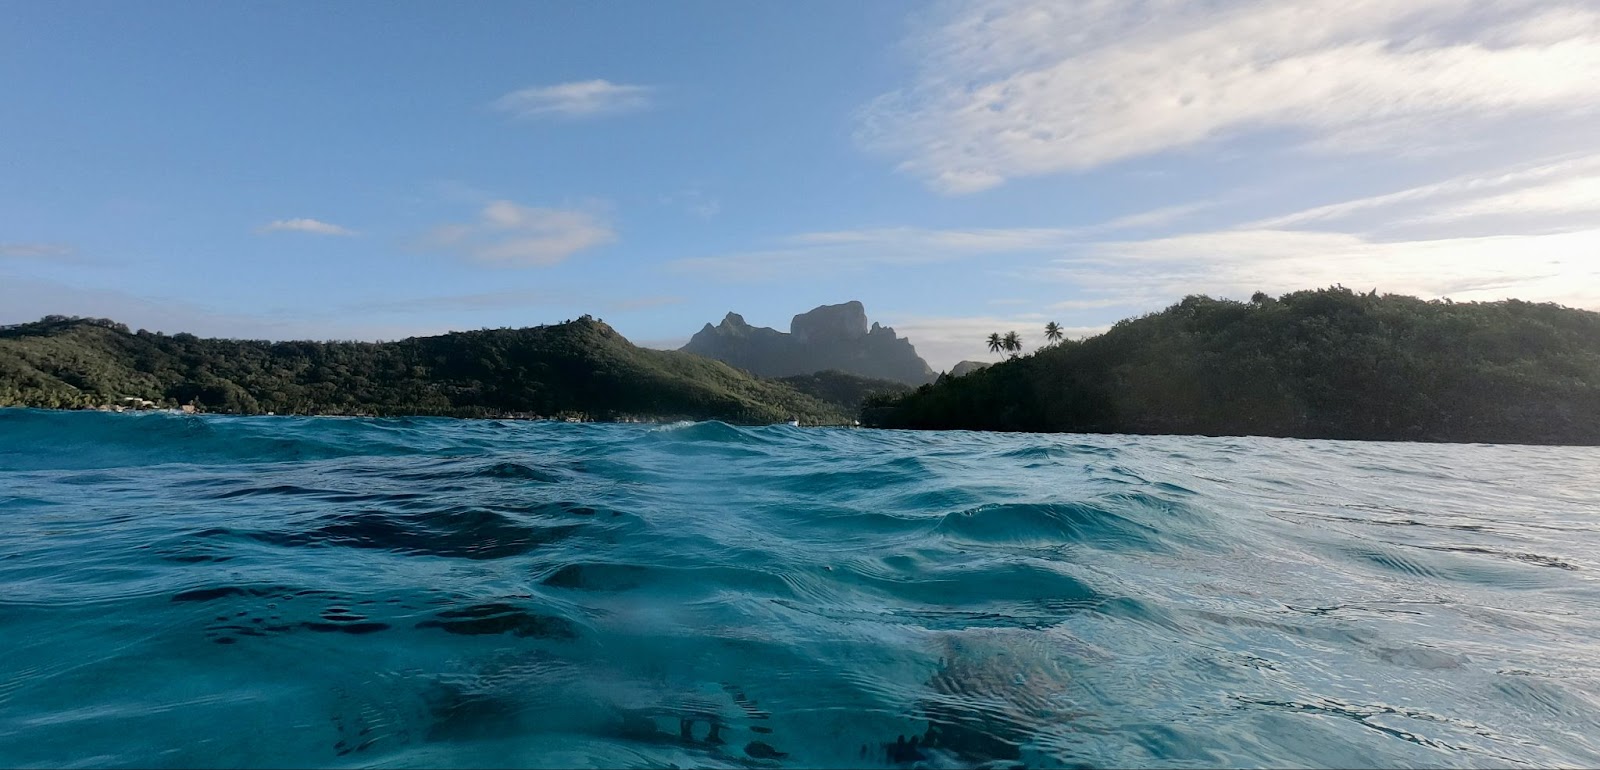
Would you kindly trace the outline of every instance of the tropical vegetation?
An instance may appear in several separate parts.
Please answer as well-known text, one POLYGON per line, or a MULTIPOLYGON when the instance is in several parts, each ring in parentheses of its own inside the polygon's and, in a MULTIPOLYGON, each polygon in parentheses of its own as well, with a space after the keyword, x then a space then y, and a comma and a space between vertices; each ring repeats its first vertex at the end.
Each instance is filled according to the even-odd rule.
POLYGON ((1106 333, 1081 340, 1067 340, 957 378, 948 378, 899 398, 870 399, 862 422, 882 427, 1155 434, 1255 435, 1341 439, 1600 444, 1600 313, 1521 301, 1465 303, 1354 291, 1336 287, 1272 297, 1257 292, 1248 303, 1193 295, 1160 312, 1119 322, 1106 333))
POLYGON ((800 392, 783 383, 756 378, 720 362, 687 353, 637 348, 606 324, 586 316, 567 323, 529 328, 469 331, 390 342, 275 342, 200 338, 193 335, 134 331, 115 321, 54 316, 35 322, 0 328, 0 406, 89 408, 147 401, 164 408, 190 405, 202 411, 237 413, 492 416, 581 416, 593 419, 714 419, 742 423, 772 423, 797 418, 809 424, 838 424, 853 421, 855 403, 847 409, 800 392))

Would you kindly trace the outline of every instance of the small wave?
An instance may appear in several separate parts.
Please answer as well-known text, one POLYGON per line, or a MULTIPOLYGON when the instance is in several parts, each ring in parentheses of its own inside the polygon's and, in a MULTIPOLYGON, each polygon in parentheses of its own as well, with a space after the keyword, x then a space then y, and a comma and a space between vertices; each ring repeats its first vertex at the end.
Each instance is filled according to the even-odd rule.
POLYGON ((1085 502, 1052 504, 991 504, 947 514, 936 529, 946 537, 972 542, 1012 545, 1053 546, 1076 544, 1091 545, 1111 549, 1153 549, 1159 546, 1159 529, 1136 521, 1105 506, 1085 502))
POLYGON ((713 420, 686 424, 680 423, 658 427, 647 431, 646 435, 650 440, 690 443, 759 445, 767 442, 750 430, 713 420))

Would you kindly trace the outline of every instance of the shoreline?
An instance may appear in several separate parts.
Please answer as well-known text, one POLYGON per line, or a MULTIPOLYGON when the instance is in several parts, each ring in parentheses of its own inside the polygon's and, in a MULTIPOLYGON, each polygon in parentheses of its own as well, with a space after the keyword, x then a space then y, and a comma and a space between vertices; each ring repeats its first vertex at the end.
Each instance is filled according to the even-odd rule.
MULTIPOLYGON (((1115 432, 1063 432, 885 427, 862 424, 823 423, 803 424, 799 427, 922 433, 966 433, 988 435, 1082 436, 1119 438, 1261 439, 1308 442, 1482 447, 1585 448, 1600 449, 1600 443, 1520 442, 1496 441, 1465 441, 1304 436, 1259 434, 1143 433, 1115 432)), ((393 419, 424 418, 582 424, 625 424, 670 425, 680 423, 720 422, 739 427, 787 426, 787 422, 755 423, 685 417, 676 418, 586 419, 568 419, 564 417, 522 416, 520 412, 503 415, 459 415, 428 413, 378 414, 322 413, 309 414, 245 413, 206 411, 185 412, 173 409, 125 409, 119 412, 110 409, 37 407, 22 405, 0 405, 0 412, 11 409, 69 413, 93 412, 111 414, 159 413, 180 416, 281 417, 363 419, 393 419)))

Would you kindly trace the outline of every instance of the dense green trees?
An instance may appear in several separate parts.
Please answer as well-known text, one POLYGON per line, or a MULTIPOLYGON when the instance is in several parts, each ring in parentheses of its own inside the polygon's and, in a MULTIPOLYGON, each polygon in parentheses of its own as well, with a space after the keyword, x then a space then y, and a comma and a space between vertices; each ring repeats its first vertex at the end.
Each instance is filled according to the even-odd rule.
POLYGON ((1454 303, 1333 288, 1271 297, 1258 293, 1247 303, 1192 296, 1161 312, 1117 323, 1105 335, 1067 342, 911 393, 896 401, 877 399, 864 415, 865 423, 891 427, 1091 432, 1285 436, 1362 439, 1600 444, 1600 313, 1526 302, 1454 303))
POLYGON ((911 386, 899 382, 865 377, 835 370, 827 370, 810 374, 775 378, 780 382, 804 394, 812 396, 823 402, 840 406, 855 415, 869 399, 899 396, 911 391, 911 386))
POLYGON ((124 397, 146 398, 166 407, 193 403, 205 411, 290 414, 422 414, 468 416, 585 414, 597 418, 720 419, 731 422, 768 423, 798 417, 809 423, 847 423, 853 414, 776 382, 757 379, 721 363, 689 354, 636 348, 607 325, 587 317, 562 325, 455 333, 386 343, 342 342, 275 342, 205 339, 186 334, 135 333, 109 320, 50 317, 34 323, 0 328, 0 404, 74 409, 117 403, 124 397))

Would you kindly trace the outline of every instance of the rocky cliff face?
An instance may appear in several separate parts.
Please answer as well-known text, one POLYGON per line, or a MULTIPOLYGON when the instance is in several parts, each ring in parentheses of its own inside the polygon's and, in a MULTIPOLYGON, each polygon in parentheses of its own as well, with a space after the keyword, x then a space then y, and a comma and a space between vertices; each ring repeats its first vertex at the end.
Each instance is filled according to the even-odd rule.
POLYGON ((916 353, 909 340, 898 338, 893 329, 869 323, 862 302, 854 301, 822 306, 793 317, 789 334, 765 327, 752 327, 739 315, 731 312, 717 325, 706 324, 681 350, 724 361, 763 377, 782 377, 831 370, 916 385, 933 381, 934 373, 916 353))
POLYGON ((963 360, 954 366, 948 373, 950 377, 958 377, 987 368, 990 364, 986 362, 982 362, 967 360, 963 360))

